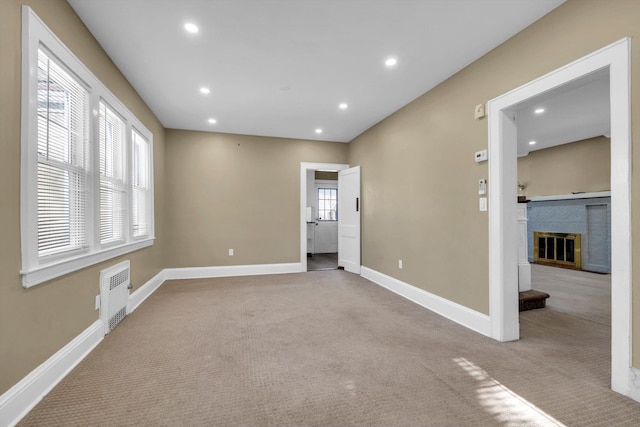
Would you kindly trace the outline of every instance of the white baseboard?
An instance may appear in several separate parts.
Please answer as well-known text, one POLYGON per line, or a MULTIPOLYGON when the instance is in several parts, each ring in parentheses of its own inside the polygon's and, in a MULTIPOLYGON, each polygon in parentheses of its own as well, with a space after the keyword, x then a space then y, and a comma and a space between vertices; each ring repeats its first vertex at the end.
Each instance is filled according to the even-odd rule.
POLYGON ((196 267, 186 268, 173 268, 165 269, 165 280, 180 279, 185 279, 208 278, 255 275, 298 273, 301 272, 301 263, 281 263, 279 264, 268 264, 248 265, 226 266, 196 267))
POLYGON ((161 286, 166 279, 166 270, 162 270, 153 277, 130 295, 127 308, 127 313, 131 313, 147 298, 161 286))
POLYGON ((407 299, 457 323, 479 333, 487 336, 491 336, 491 328, 490 317, 461 305, 411 285, 389 276, 363 266, 361 270, 361 276, 407 299))
POLYGON ((632 367, 629 370, 629 392, 628 397, 640 403, 640 369, 632 367))
POLYGON ((83 359, 96 347, 104 337, 102 321, 97 320, 79 335, 25 377, 0 397, 0 426, 14 426, 57 384, 83 359))

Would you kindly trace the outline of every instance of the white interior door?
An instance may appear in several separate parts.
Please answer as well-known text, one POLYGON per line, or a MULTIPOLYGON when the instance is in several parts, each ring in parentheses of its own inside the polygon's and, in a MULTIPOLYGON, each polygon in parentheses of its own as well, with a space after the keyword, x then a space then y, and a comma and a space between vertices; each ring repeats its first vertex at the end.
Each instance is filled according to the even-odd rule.
POLYGON ((314 253, 338 253, 338 222, 339 208, 337 196, 338 181, 332 181, 316 180, 315 189, 315 203, 317 216, 315 224, 314 253))
POLYGON ((347 271, 360 274, 361 270, 360 247, 360 166, 339 171, 338 188, 338 204, 339 208, 338 225, 338 250, 339 256, 338 264, 343 267, 347 271))

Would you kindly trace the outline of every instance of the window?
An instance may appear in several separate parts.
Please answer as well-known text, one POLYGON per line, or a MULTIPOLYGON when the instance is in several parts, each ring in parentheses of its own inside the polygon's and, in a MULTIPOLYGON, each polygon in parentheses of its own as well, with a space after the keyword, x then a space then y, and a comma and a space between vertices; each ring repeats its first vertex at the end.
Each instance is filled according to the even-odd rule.
POLYGON ((99 155, 100 173, 100 244, 106 244, 120 242, 124 239, 126 186, 124 172, 125 125, 122 119, 102 102, 99 103, 99 141, 100 151, 99 155))
POLYGON ((149 142, 137 131, 133 130, 132 133, 132 185, 132 223, 133 237, 138 238, 148 236, 150 231, 150 226, 148 213, 150 208, 150 177, 149 173, 150 169, 149 164, 150 159, 149 154, 149 142))
POLYGON ((86 246, 86 201, 88 166, 87 145, 89 130, 88 94, 85 88, 71 75, 49 57, 43 50, 38 49, 37 89, 37 140, 33 142, 37 144, 37 207, 38 253, 40 257, 44 257, 81 250, 86 246))
POLYGON ((23 6, 25 29, 23 33, 23 76, 21 197, 22 267, 23 286, 28 287, 128 252, 152 245, 154 236, 153 205, 153 139, 151 134, 137 119, 50 31, 28 7, 23 6))
POLYGON ((319 220, 324 221, 338 221, 337 198, 337 188, 318 188, 318 216, 319 220))

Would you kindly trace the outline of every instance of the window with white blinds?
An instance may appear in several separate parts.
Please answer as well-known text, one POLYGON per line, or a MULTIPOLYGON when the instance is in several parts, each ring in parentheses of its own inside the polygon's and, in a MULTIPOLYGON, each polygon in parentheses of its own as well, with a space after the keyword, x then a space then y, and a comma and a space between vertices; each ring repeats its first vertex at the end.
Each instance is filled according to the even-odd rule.
POLYGON ((99 141, 100 151, 99 155, 100 171, 100 244, 108 244, 122 241, 124 237, 125 217, 126 213, 125 206, 127 190, 124 173, 125 169, 125 125, 122 119, 102 102, 99 102, 99 141))
POLYGON ((21 216, 23 286, 29 287, 88 266, 153 244, 154 234, 153 189, 153 135, 62 43, 26 5, 23 9, 24 16, 22 84, 23 88, 22 117, 21 216))
POLYGON ((38 49, 37 93, 37 210, 38 252, 40 256, 79 250, 86 246, 86 202, 88 166, 89 112, 88 92, 77 80, 49 57, 43 50, 38 49))
POLYGON ((149 143, 138 131, 132 130, 132 174, 131 178, 132 188, 132 225, 133 237, 138 238, 148 236, 150 231, 149 215, 148 215, 150 200, 149 149, 149 143))

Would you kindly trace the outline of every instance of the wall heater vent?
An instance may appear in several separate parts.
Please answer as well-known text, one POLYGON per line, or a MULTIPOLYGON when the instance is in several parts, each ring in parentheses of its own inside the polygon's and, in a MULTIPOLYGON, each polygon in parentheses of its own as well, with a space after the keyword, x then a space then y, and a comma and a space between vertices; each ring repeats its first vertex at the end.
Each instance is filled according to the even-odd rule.
POLYGON ((104 331, 105 335, 115 328, 118 323, 127 315, 127 306, 129 298, 130 278, 130 261, 124 261, 100 272, 100 297, 101 301, 100 308, 100 316, 104 326, 104 331))

